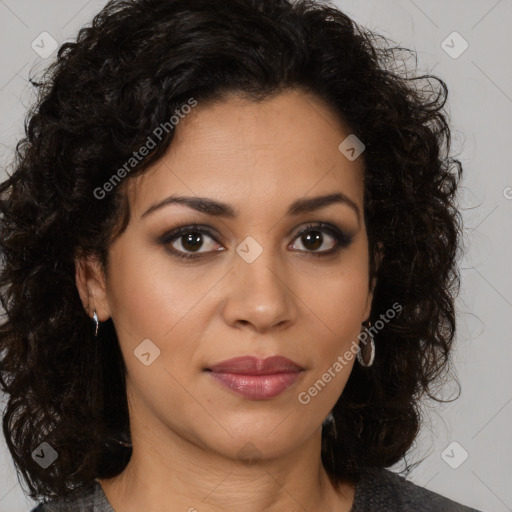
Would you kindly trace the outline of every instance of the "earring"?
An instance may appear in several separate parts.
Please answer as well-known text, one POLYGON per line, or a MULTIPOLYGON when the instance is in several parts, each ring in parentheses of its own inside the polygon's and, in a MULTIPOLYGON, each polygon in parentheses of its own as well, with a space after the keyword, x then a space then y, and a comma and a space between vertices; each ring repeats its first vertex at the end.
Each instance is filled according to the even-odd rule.
POLYGON ((334 422, 334 417, 332 411, 331 411, 322 424, 324 428, 333 422, 334 422))
POLYGON ((93 315, 93 319, 96 325, 95 326, 95 332, 94 336, 97 337, 99 326, 99 322, 97 314, 95 309, 93 315))
MULTIPOLYGON (((358 346, 357 355, 357 359, 362 367, 371 367, 373 364, 375 356, 375 345, 373 335, 370 331, 366 331, 370 337, 370 349, 371 347, 370 359, 368 363, 365 363, 363 359, 361 351, 361 347, 360 345, 358 346)), ((371 327, 371 323, 370 321, 368 327, 371 327)), ((364 343, 366 344, 366 340, 364 343)))
POLYGON ((334 438, 338 437, 336 435, 336 425, 334 417, 332 411, 331 411, 327 417, 323 422, 322 425, 322 429, 329 429, 331 434, 334 438))

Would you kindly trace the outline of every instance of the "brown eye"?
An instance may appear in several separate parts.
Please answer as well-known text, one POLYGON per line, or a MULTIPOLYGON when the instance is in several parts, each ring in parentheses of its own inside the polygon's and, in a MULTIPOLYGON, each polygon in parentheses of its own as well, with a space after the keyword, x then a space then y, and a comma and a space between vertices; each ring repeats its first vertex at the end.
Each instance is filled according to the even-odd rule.
POLYGON ((323 244, 323 240, 324 236, 322 232, 318 231, 311 231, 307 233, 302 235, 301 235, 300 239, 303 244, 308 250, 317 251, 323 244))
MULTIPOLYGON (((185 260, 196 259, 216 251, 224 250, 209 227, 194 225, 180 227, 161 237, 160 243, 168 247, 173 256, 185 260)), ((300 252, 317 256, 326 256, 334 254, 351 243, 353 237, 334 226, 324 223, 309 224, 296 235, 294 245, 299 241, 303 248, 294 248, 300 252)))
POLYGON ((203 244, 203 234, 196 232, 192 232, 187 235, 180 237, 182 247, 187 251, 195 252, 199 250, 203 244))
POLYGON ((340 248, 348 246, 351 242, 353 237, 350 235, 341 231, 336 227, 323 223, 316 225, 309 225, 304 229, 300 231, 296 238, 303 245, 304 249, 299 249, 300 251, 311 253, 316 256, 329 255, 337 252, 340 248), (327 239, 325 236, 327 233, 327 239))
POLYGON ((214 247, 219 245, 216 241, 214 236, 208 228, 204 227, 200 227, 195 225, 181 227, 163 236, 160 241, 162 245, 168 246, 173 255, 181 259, 191 259, 198 258, 207 253, 215 251, 220 249, 214 247), (205 242, 205 238, 214 242, 205 242), (201 251, 204 246, 206 249, 201 251))

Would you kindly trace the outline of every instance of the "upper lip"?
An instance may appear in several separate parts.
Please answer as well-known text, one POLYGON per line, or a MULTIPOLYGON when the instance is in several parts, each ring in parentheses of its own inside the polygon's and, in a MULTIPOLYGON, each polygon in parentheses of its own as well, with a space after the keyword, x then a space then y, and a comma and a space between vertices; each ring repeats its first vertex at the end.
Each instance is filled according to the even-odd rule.
POLYGON ((241 356, 222 361, 205 369, 213 372, 234 373, 248 375, 266 375, 280 373, 298 372, 304 369, 293 361, 282 356, 271 356, 263 359, 253 356, 241 356))

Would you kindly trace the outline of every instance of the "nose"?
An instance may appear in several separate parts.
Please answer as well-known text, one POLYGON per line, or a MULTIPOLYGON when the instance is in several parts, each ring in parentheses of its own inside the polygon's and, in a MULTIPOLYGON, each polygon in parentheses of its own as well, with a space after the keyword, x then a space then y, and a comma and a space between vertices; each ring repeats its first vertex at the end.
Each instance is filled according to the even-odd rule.
POLYGON ((224 281, 224 303, 223 314, 226 323, 233 327, 251 329, 259 333, 287 328, 296 321, 298 311, 297 304, 297 298, 293 291, 292 278, 277 262, 270 250, 264 250, 256 260, 250 263, 237 255, 232 269, 224 281))

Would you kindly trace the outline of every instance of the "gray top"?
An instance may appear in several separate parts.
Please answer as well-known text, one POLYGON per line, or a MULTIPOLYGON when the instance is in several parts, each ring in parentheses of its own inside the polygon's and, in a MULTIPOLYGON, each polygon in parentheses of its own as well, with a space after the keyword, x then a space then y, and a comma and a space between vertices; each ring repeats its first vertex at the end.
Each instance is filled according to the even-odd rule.
MULTIPOLYGON (((365 470, 356 485, 354 503, 350 512, 483 512, 463 505, 417 485, 407 480, 403 477, 386 469, 374 469, 365 470)), ((99 483, 93 482, 79 488, 69 497, 55 499, 46 503, 41 503, 30 512, 115 512, 110 504, 99 483)))

